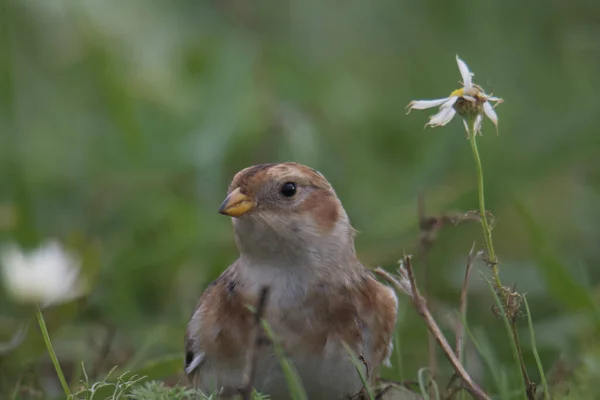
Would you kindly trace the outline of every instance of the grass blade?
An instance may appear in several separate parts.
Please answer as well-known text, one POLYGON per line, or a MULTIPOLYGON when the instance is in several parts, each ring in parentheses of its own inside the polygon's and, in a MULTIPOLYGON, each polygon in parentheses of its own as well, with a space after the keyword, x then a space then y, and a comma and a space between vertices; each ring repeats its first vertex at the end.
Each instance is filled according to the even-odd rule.
POLYGON ((418 372, 418 381, 422 396, 423 396, 424 400, 431 400, 430 393, 430 387, 433 388, 434 400, 439 400, 440 398, 439 389, 436 382, 429 376, 425 376, 426 373, 430 373, 430 368, 421 368, 418 372))
POLYGON ((274 350, 284 374, 290 393, 292 400, 308 400, 306 393, 295 368, 286 357, 283 349, 279 342, 277 341, 271 328, 267 321, 263 319, 261 320, 261 324, 268 338, 272 341, 274 350))
POLYGON ((502 397, 502 399, 506 399, 505 393, 502 391, 502 387, 499 375, 498 374, 498 364, 492 352, 492 347, 489 343, 487 337, 484 341, 483 345, 478 341, 469 326, 466 319, 457 311, 456 313, 458 317, 462 319, 462 324, 473 345, 486 364, 494 382, 502 397))
POLYGON ((404 301, 398 308, 397 327, 394 332, 394 351, 396 362, 395 367, 398 381, 404 381, 404 376, 403 361, 401 344, 400 331, 399 327, 401 326, 405 319, 406 313, 409 303, 404 301))
POLYGON ((542 382, 544 390, 544 400, 550 400, 548 387, 545 375, 539 355, 537 349, 535 339, 535 335, 531 315, 526 296, 523 296, 524 303, 526 308, 531 345, 533 353, 542 382))
POLYGON ((362 368, 365 364, 361 362, 353 351, 345 342, 341 342, 350 356, 351 360, 355 367, 367 394, 369 400, 375 400, 375 397, 373 393, 372 389, 369 384, 368 380, 364 373, 363 374, 362 368))

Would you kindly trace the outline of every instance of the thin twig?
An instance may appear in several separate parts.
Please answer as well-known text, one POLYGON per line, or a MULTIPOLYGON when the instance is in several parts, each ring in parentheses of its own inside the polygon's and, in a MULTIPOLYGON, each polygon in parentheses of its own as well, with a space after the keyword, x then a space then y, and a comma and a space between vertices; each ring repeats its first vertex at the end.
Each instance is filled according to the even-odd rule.
MULTIPOLYGON (((438 236, 441 229, 449 224, 456 225, 461 222, 468 221, 480 221, 480 215, 476 212, 469 212, 462 214, 444 214, 437 216, 427 216, 424 196, 420 193, 418 197, 419 245, 418 243, 419 256, 423 266, 423 282, 424 296, 431 302, 433 297, 430 288, 428 254, 438 236)), ((432 375, 435 376, 437 371, 437 358, 436 354, 437 344, 435 337, 428 331, 428 364, 432 375)), ((462 324, 459 323, 457 333, 457 356, 462 364, 462 337, 465 335, 462 332, 462 324)), ((461 293, 461 314, 465 313, 463 309, 466 305, 466 293, 461 293)), ((468 280, 468 275, 471 271, 469 266, 465 276, 465 284, 468 280)), ((463 292, 467 287, 463 286, 463 292)), ((434 394, 430 392, 430 397, 434 394)))
POLYGON ((481 219, 479 215, 470 211, 466 213, 446 213, 439 215, 428 216, 426 212, 424 196, 419 193, 418 200, 418 212, 419 234, 419 255, 424 256, 428 253, 438 236, 440 231, 444 226, 451 225, 455 226, 462 222, 473 221, 479 222, 481 219))
MULTIPOLYGON (((419 251, 420 259, 423 267, 423 286, 425 297, 431 301, 433 297, 430 285, 428 261, 428 253, 436 239, 439 231, 446 222, 444 216, 440 217, 427 217, 426 212, 425 199, 422 193, 419 193, 418 198, 419 241, 419 251)), ((437 348, 435 339, 432 334, 428 331, 428 364, 431 375, 435 377, 437 374, 437 348)))
POLYGON ((254 326, 250 334, 250 338, 246 355, 245 367, 244 368, 242 385, 240 386, 239 391, 243 400, 252 400, 253 384, 256 367, 258 349, 261 343, 260 336, 260 332, 262 331, 261 322, 267 300, 269 288, 264 286, 260 291, 257 306, 254 313, 254 326))
MULTIPOLYGON (((411 256, 404 257, 406 271, 407 271, 412 291, 412 299, 413 305, 418 313, 424 320, 429 330, 433 335, 456 373, 460 376, 467 391, 475 398, 481 400, 492 400, 489 396, 474 382, 456 356, 453 350, 447 341, 438 325, 435 321, 428 308, 425 300, 420 294, 417 287, 411 263, 411 256)), ((390 282, 399 291, 404 293, 401 284, 392 276, 381 268, 377 268, 375 272, 390 282)))
POLYGON ((467 306, 468 300, 468 284, 470 275, 474 262, 478 255, 475 251, 475 244, 474 242, 469 253, 466 266, 464 279, 461 291, 459 309, 461 319, 459 319, 456 331, 456 344, 455 353, 460 362, 463 363, 464 341, 464 327, 462 321, 466 321, 467 306))
POLYGON ((454 373, 449 381, 444 393, 443 399, 451 399, 463 388, 460 384, 460 378, 456 375, 458 374, 454 373), (459 385, 455 384, 458 379, 459 383, 459 385))
POLYGON ((535 383, 531 381, 529 377, 524 363, 522 351, 518 334, 516 321, 516 317, 511 319, 511 328, 514 339, 519 361, 519 363, 524 382, 525 382, 525 389, 527 396, 528 400, 535 400, 536 394, 536 387, 535 383))

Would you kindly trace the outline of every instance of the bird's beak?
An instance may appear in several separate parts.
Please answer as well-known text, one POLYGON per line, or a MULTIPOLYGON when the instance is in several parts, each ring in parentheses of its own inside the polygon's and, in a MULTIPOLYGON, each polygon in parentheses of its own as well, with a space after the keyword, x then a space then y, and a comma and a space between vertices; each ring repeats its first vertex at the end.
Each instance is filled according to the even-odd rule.
POLYGON ((256 204, 247 196, 243 194, 240 190, 240 188, 237 188, 231 192, 224 201, 218 211, 219 213, 233 217, 238 217, 243 215, 255 208, 256 204))

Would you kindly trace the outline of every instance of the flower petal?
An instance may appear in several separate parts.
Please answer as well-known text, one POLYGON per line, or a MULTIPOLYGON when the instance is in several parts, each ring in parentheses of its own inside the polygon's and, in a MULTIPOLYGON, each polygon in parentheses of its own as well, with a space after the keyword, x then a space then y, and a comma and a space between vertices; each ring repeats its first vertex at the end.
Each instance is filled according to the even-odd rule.
POLYGON ((490 96, 486 96, 486 98, 488 101, 492 101, 500 103, 504 102, 503 101, 503 99, 498 97, 490 96))
POLYGON ((448 100, 441 105, 441 108, 444 108, 453 107, 457 100, 458 100, 459 96, 452 96, 448 98, 448 100))
POLYGON ((496 113, 490 103, 486 101, 486 102, 483 103, 483 109, 487 117, 497 126, 498 122, 498 118, 496 113))
POLYGON ((474 75, 469 69, 465 62, 458 57, 458 55, 457 54, 456 59, 461 75, 463 81, 463 85, 465 89, 470 89, 472 86, 472 78, 474 75))
POLYGON ((479 114, 476 118, 474 124, 474 134, 476 135, 478 132, 481 136, 481 131, 483 119, 483 115, 479 114))
POLYGON ((407 115, 412 109, 421 110, 431 108, 442 105, 443 104, 448 101, 449 98, 440 98, 442 99, 426 100, 421 100, 411 101, 407 106, 407 110, 408 108, 407 115))
POLYGON ((467 134, 467 140, 470 136, 470 129, 468 125, 467 120, 463 118, 462 120, 467 134))
POLYGON ((497 134, 498 132, 498 119, 497 115, 492 106, 487 100, 483 105, 483 109, 485 113, 485 114, 494 124, 496 128, 497 134))
POLYGON ((438 113, 432 116, 426 126, 429 125, 433 127, 439 126, 443 126, 450 122, 456 113, 455 109, 452 107, 445 107, 440 109, 438 113))

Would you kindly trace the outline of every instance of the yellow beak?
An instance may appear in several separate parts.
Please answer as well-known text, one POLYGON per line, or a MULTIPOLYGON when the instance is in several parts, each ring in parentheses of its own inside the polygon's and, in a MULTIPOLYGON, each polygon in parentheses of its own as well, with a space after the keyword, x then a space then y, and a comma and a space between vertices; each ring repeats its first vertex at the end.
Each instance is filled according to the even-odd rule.
POLYGON ((241 193, 240 189, 237 188, 229 194, 221 206, 218 211, 219 213, 233 217, 238 217, 243 215, 255 208, 256 204, 247 196, 241 193))

